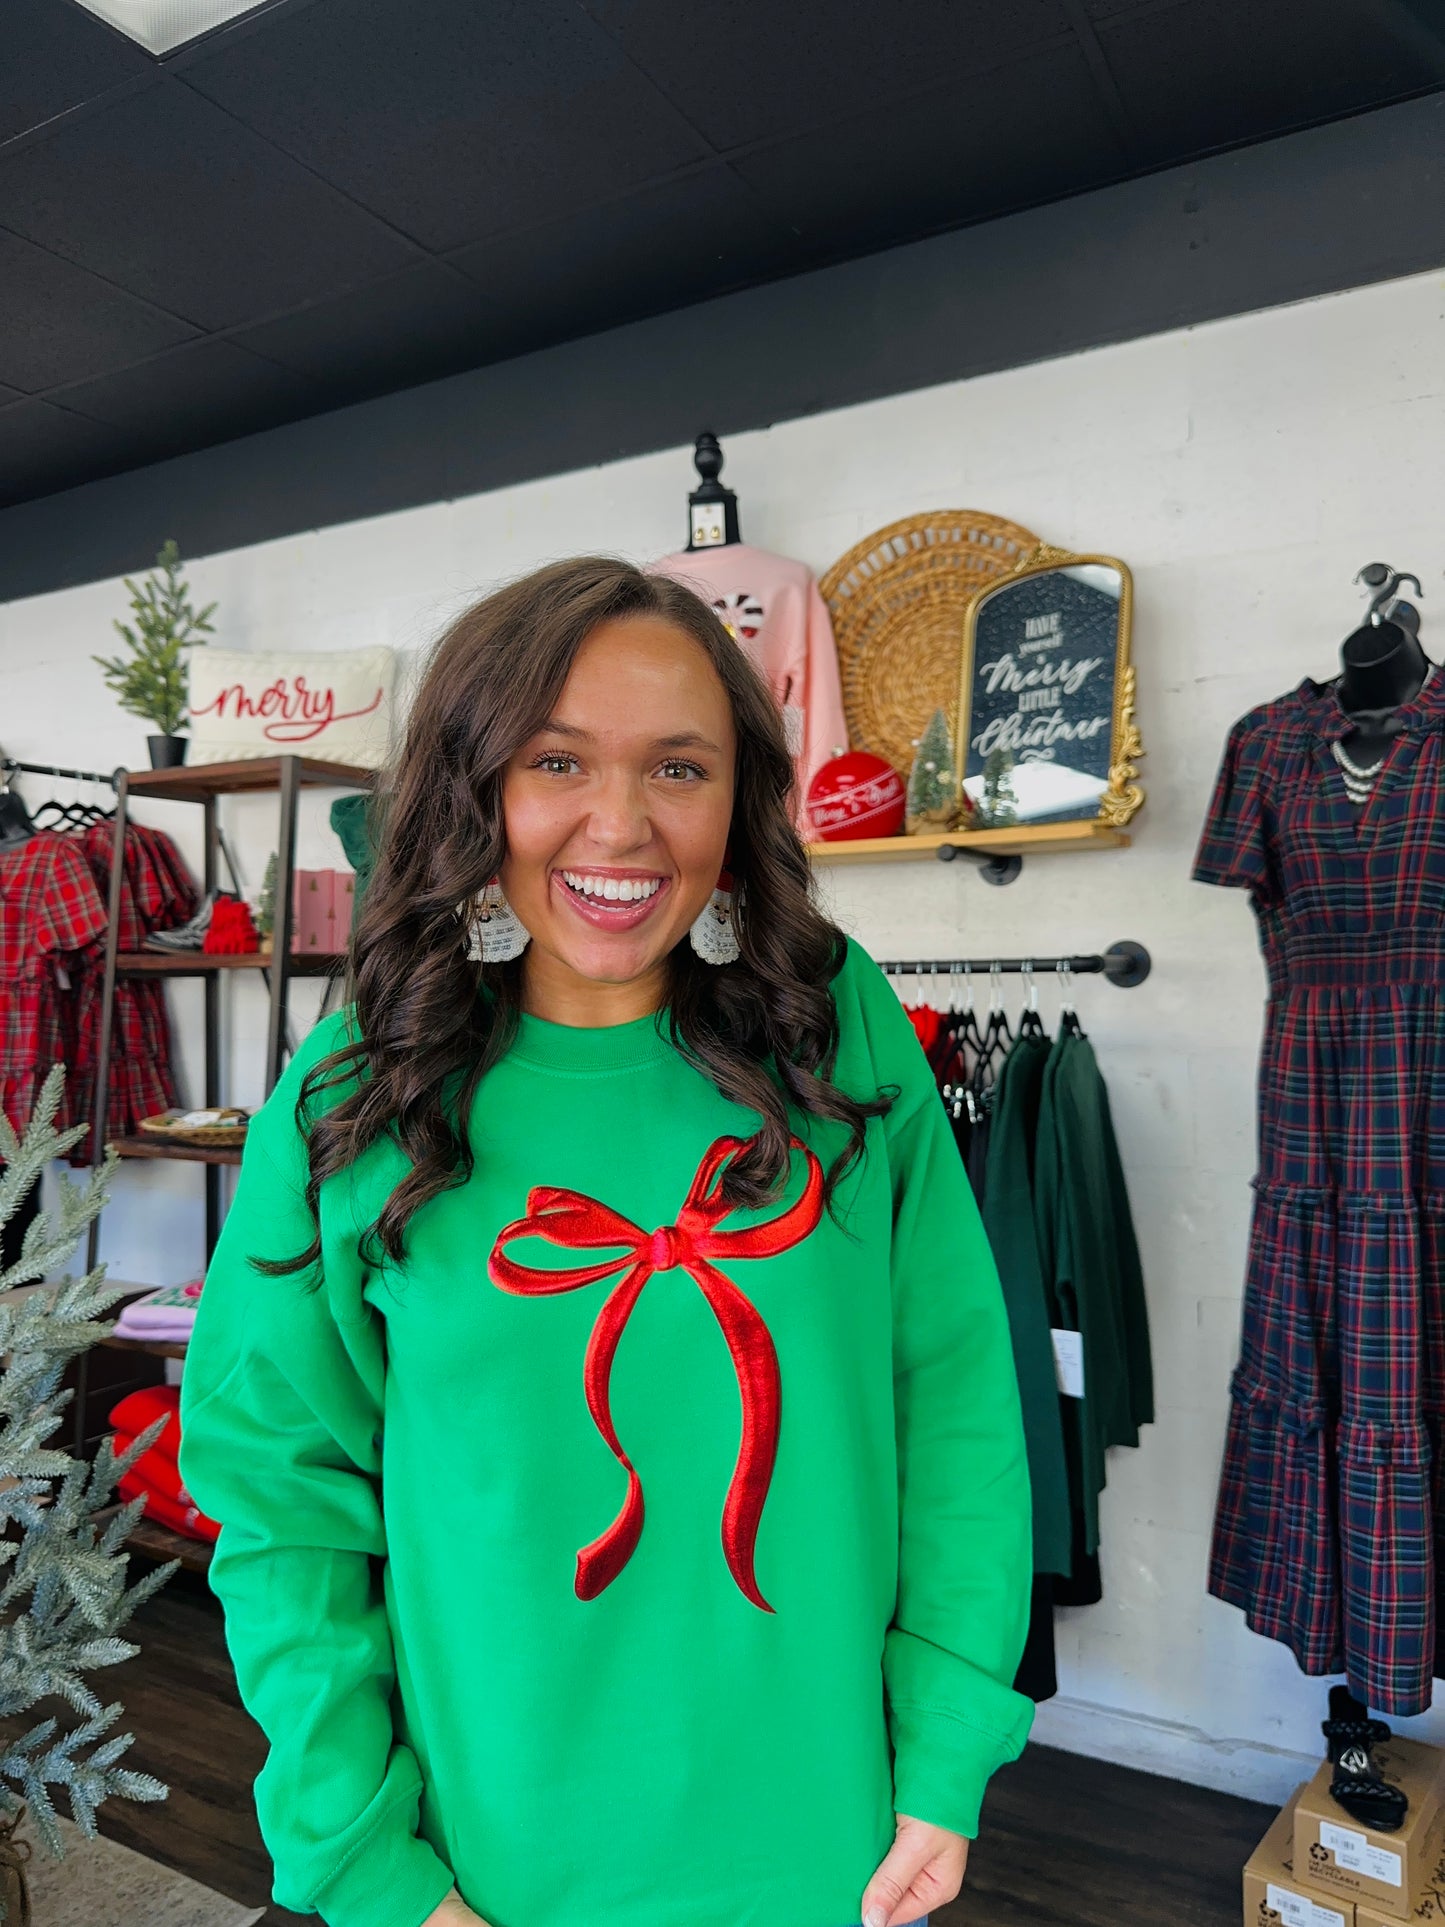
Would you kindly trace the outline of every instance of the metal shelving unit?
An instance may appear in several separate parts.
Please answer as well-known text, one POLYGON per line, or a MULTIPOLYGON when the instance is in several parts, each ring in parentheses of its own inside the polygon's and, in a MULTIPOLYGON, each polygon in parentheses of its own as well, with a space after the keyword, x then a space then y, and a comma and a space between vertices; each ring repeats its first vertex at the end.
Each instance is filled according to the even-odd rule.
MULTIPOLYGON (((345 953, 291 955, 298 797, 303 788, 370 788, 375 771, 301 756, 282 757, 154 771, 115 773, 117 791, 100 1032, 91 1140, 93 1159, 98 1162, 106 1145, 116 982, 127 976, 199 979, 204 990, 204 1105, 220 1104, 220 988, 224 971, 259 971, 270 995, 264 1085, 268 1095, 284 1068, 291 982, 297 978, 340 976, 346 965, 345 953), (221 854, 217 804, 220 796, 269 791, 280 795, 275 922, 272 952, 253 955, 122 953, 118 949, 125 832, 133 796, 198 804, 204 812, 203 890, 217 889, 221 854)), ((177 1145, 146 1136, 108 1140, 122 1158, 167 1159, 202 1165, 205 1173, 205 1244, 208 1263, 220 1232, 220 1165, 240 1163, 240 1149, 177 1145)), ((169 1558, 182 1546, 187 1564, 206 1566, 210 1547, 143 1523, 129 1543, 151 1556, 169 1558)), ((77 1362, 75 1452, 83 1455, 88 1429, 88 1360, 83 1353, 77 1362)), ((185 1345, 110 1337, 101 1343, 113 1350, 184 1359, 185 1345)), ((100 1218, 89 1227, 87 1266, 98 1262, 100 1218)))

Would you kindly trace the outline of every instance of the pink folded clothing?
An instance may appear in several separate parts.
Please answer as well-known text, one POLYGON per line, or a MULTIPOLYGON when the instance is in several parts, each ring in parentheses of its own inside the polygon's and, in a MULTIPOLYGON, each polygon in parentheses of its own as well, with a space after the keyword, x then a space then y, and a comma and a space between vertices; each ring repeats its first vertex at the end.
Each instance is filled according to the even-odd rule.
POLYGON ((199 1279, 180 1285, 161 1288, 125 1302, 114 1329, 117 1336, 143 1337, 172 1342, 182 1342, 191 1335, 203 1281, 199 1279))
POLYGON ((114 1332, 115 1337, 144 1340, 153 1343, 188 1343, 193 1334, 193 1324, 179 1324, 164 1326, 152 1325, 141 1328, 128 1327, 123 1319, 117 1321, 114 1332))

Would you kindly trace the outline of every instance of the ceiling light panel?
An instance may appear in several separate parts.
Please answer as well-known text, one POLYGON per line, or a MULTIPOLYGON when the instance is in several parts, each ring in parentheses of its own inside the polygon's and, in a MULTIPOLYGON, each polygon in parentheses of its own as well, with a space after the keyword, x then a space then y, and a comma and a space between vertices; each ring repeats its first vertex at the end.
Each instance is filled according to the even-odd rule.
POLYGON ((269 0, 77 0, 84 9, 131 38, 153 54, 162 55, 235 18, 256 11, 269 0))

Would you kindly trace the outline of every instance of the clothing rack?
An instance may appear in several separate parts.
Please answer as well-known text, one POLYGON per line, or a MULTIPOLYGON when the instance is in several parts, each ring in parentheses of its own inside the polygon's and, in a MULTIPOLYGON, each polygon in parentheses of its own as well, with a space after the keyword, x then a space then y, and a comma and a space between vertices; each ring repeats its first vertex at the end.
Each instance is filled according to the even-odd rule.
POLYGON ((6 757, 0 759, 0 774, 7 776, 16 772, 45 775, 106 785, 115 790, 118 777, 126 772, 121 768, 108 772, 95 772, 42 764, 6 757))
POLYGON ((1028 974, 1054 972, 1068 976, 1100 974, 1119 988, 1133 988, 1145 981, 1153 965, 1147 948, 1131 940, 1119 940, 1102 953, 1052 957, 879 961, 879 968, 889 976, 945 976, 949 974, 1028 974))

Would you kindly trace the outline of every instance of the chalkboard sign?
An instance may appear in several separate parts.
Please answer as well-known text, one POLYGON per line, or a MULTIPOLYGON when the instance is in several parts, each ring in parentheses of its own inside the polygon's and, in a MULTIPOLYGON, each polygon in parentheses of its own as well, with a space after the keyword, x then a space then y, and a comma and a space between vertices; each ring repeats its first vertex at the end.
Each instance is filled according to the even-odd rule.
POLYGON ((1126 567, 1110 557, 1029 563, 973 600, 966 615, 959 707, 963 790, 974 806, 980 827, 1036 825, 1100 817, 1118 821, 1117 802, 1110 797, 1111 774, 1120 762, 1121 688, 1128 668, 1130 580, 1126 567))

